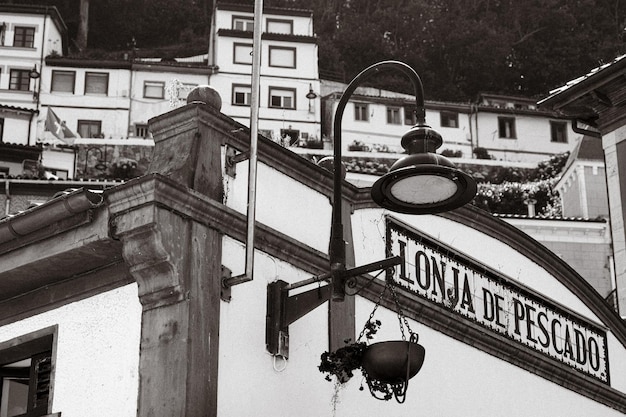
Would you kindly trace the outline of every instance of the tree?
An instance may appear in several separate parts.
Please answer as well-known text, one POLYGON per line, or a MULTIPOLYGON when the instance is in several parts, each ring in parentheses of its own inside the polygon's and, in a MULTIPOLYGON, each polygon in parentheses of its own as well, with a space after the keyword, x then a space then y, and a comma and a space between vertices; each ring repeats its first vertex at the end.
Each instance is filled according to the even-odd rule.
POLYGON ((76 43, 79 50, 83 50, 87 48, 88 35, 89 19, 89 0, 80 0, 79 23, 76 43))

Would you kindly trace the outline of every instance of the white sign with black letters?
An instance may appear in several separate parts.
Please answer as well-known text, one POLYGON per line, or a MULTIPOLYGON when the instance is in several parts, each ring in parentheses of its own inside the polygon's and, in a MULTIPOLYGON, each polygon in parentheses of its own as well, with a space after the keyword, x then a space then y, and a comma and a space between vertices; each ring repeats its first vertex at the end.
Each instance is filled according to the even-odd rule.
POLYGON ((401 256, 404 262, 394 270, 393 280, 414 294, 446 307, 459 314, 491 330, 507 336, 520 343, 566 364, 605 383, 609 382, 606 332, 577 315, 523 287, 512 280, 429 238, 388 219, 387 224, 387 245, 391 255, 401 256))

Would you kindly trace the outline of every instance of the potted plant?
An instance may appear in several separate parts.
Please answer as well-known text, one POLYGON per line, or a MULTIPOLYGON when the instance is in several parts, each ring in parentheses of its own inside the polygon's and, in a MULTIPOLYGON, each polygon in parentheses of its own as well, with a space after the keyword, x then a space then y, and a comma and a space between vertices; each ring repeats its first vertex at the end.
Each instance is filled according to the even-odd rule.
POLYGON ((354 371, 359 369, 363 375, 370 391, 371 395, 380 400, 388 400, 394 397, 399 403, 403 403, 405 399, 409 380, 418 373, 424 363, 425 349, 418 342, 418 335, 411 330, 399 304, 398 297, 392 284, 388 282, 363 330, 355 342, 346 341, 346 345, 332 352, 325 352, 321 355, 320 372, 326 373, 325 379, 332 381, 335 375, 336 388, 345 383, 354 375, 354 371), (385 341, 369 344, 378 330, 381 324, 380 320, 373 320, 373 315, 388 288, 391 292, 398 311, 402 340, 385 341), (410 340, 405 339, 405 326, 408 331, 410 340))
MULTIPOLYGON (((327 373, 324 379, 331 381, 334 375, 339 383, 346 383, 353 375, 353 371, 361 368, 363 357, 368 345, 365 341, 361 341, 361 336, 357 341, 350 343, 351 339, 345 340, 346 346, 340 348, 332 352, 324 352, 321 356, 321 362, 318 367, 321 373, 327 373)), ((370 319, 366 324, 362 334, 367 340, 371 340, 381 324, 380 320, 373 321, 370 319)))

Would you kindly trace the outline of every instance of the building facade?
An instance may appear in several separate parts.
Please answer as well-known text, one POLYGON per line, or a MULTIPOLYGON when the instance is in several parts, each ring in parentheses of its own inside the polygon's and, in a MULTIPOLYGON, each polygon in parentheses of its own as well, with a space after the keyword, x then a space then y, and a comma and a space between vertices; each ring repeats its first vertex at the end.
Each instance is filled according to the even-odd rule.
POLYGON ((343 302, 330 301, 327 255, 331 221, 332 174, 268 139, 259 136, 259 169, 254 272, 250 279, 228 285, 245 267, 247 170, 249 162, 243 158, 234 167, 226 149, 244 154, 249 148, 248 129, 210 106, 194 102, 149 121, 156 145, 149 174, 99 193, 83 189, 62 194, 44 204, 0 221, 0 355, 4 387, 0 408, 51 416, 139 416, 342 415, 391 414, 467 415, 469 409, 482 414, 613 416, 626 415, 626 328, 622 320, 581 276, 546 248, 513 227, 483 211, 468 206, 442 214, 413 216, 388 211, 374 205, 368 190, 341 182, 347 267, 368 265, 394 255, 399 263, 385 274, 358 273, 343 302), (405 402, 379 401, 358 386, 365 383, 358 370, 347 383, 327 382, 318 368, 321 353, 343 346, 346 338, 354 340, 372 318, 382 322, 373 342, 418 338, 426 353, 423 365, 407 388, 405 402))
MULTIPOLYGON (((474 103, 450 103, 426 101, 426 122, 442 134, 444 142, 440 152, 453 157, 469 159, 492 159, 516 163, 535 163, 548 159, 555 154, 572 151, 581 136, 572 129, 567 120, 553 113, 538 109, 535 101, 527 98, 487 94, 482 94, 474 103)), ((345 150, 403 153, 403 149, 394 138, 403 133, 407 127, 415 124, 415 98, 409 95, 372 88, 359 87, 346 107, 342 123, 346 140, 342 142, 345 150)), ((329 146, 332 141, 333 117, 345 85, 332 82, 323 82, 323 131, 329 146)))
POLYGON ((624 116, 626 115, 623 97, 625 86, 622 77, 626 63, 625 55, 616 58, 611 62, 601 66, 555 90, 538 104, 547 108, 559 112, 572 120, 572 125, 576 126, 588 135, 597 139, 601 138, 606 168, 606 177, 615 263, 615 272, 617 284, 617 299, 620 313, 624 318, 626 310, 626 291, 622 286, 626 279, 626 211, 624 201, 624 191, 626 187, 626 149, 624 116))

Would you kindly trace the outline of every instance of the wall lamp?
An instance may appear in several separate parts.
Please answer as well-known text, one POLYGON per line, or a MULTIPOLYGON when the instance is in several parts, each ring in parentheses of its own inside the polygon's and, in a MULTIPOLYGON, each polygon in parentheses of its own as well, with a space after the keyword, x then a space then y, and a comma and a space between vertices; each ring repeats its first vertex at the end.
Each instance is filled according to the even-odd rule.
POLYGON ((374 183, 371 190, 372 199, 380 206, 394 212, 413 214, 432 214, 452 210, 468 203, 476 194, 477 187, 473 178, 455 167, 453 163, 443 156, 434 153, 443 143, 442 136, 426 124, 423 85, 417 73, 407 64, 397 61, 382 61, 367 68, 357 75, 349 84, 339 100, 335 113, 333 128, 333 189, 332 220, 329 250, 330 272, 299 283, 288 285, 283 280, 269 284, 266 335, 267 346, 270 353, 287 357, 288 349, 288 325, 330 298, 337 303, 344 300, 347 280, 362 274, 398 265, 402 261, 398 256, 360 267, 346 269, 346 243, 344 239, 341 203, 342 199, 342 139, 341 124, 345 107, 357 87, 372 76, 386 70, 397 70, 406 75, 413 84, 416 103, 416 125, 402 136, 401 145, 409 154, 393 164, 388 172, 374 183), (330 282, 330 288, 316 289, 293 296, 288 295, 289 290, 322 280, 330 282))

